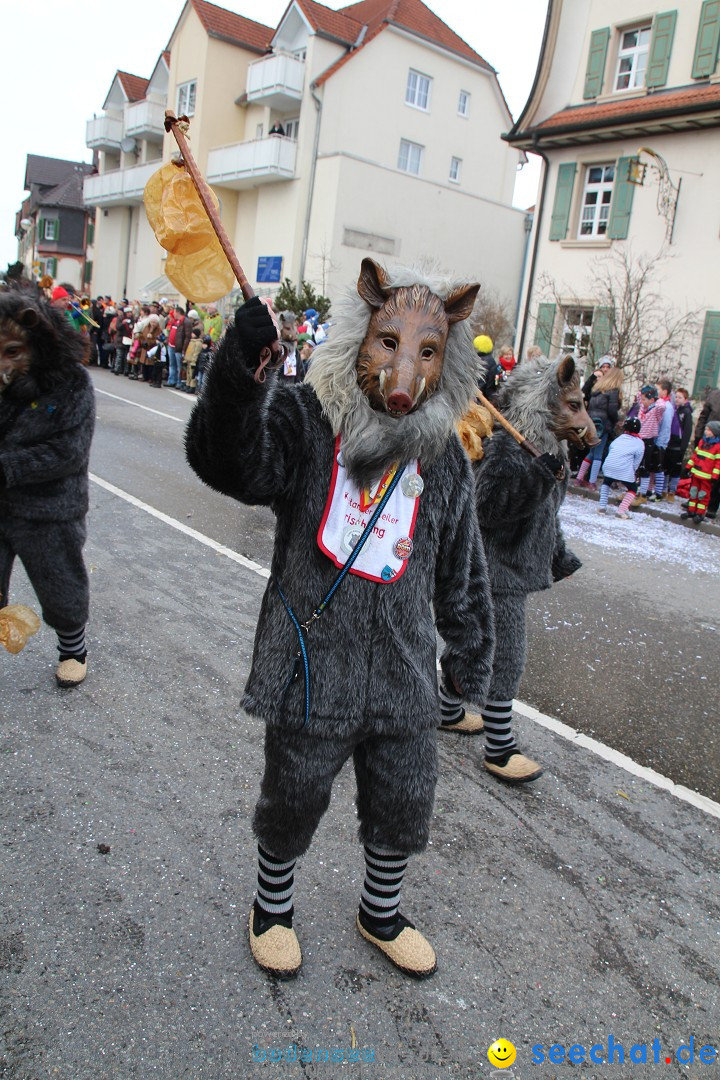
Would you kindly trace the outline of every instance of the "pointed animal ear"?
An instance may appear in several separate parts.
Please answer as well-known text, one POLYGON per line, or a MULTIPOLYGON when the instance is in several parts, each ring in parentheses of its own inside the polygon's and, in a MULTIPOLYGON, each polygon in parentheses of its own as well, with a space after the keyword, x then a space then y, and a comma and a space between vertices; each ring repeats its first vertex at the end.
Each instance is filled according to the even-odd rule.
POLYGON ((39 314, 32 308, 28 307, 20 310, 16 318, 16 322, 25 329, 31 329, 38 325, 39 321, 39 314))
POLYGON ((576 370, 575 361, 571 355, 566 355, 560 362, 557 369, 557 381, 560 386, 566 386, 572 382, 575 376, 576 370))
POLYGON ((362 260, 360 276, 357 285, 357 291, 370 307, 378 309, 382 307, 388 299, 389 289, 387 276, 381 266, 368 257, 362 260))
POLYGON ((450 324, 464 320, 471 314, 480 287, 480 283, 474 283, 451 293, 444 302, 444 308, 450 324))

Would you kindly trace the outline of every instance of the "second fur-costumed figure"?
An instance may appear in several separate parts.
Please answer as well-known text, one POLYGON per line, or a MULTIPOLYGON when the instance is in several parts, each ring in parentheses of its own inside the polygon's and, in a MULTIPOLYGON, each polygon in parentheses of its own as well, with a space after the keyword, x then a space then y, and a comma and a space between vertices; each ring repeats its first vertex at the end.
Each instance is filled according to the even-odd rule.
POLYGON ((355 767, 360 838, 365 850, 366 874, 356 921, 358 931, 406 974, 424 978, 436 969, 435 953, 427 940, 399 912, 399 893, 407 860, 427 845, 437 775, 436 730, 438 715, 435 625, 446 642, 441 661, 446 677, 470 702, 484 703, 491 671, 493 627, 488 573, 476 518, 472 470, 453 429, 476 389, 476 360, 466 325, 478 288, 413 270, 385 271, 366 258, 357 285, 334 322, 332 337, 317 350, 306 382, 296 384, 271 376, 263 384, 253 378, 261 352, 278 334, 266 307, 256 297, 240 308, 208 370, 204 392, 189 421, 186 440, 188 461, 205 482, 238 500, 272 506, 277 520, 271 579, 263 599, 243 706, 266 723, 265 770, 253 823, 259 846, 258 888, 250 919, 250 946, 256 962, 267 971, 286 976, 297 974, 303 958, 293 925, 294 861, 305 853, 328 805, 333 780, 350 756, 355 767), (398 481, 355 565, 317 619, 311 617, 328 593, 383 496, 394 483, 398 481))

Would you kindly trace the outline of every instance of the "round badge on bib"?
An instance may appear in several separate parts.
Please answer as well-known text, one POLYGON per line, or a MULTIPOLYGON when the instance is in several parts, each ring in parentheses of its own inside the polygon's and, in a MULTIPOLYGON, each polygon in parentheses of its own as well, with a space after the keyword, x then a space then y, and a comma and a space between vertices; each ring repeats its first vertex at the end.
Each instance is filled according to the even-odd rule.
POLYGON ((424 482, 421 476, 417 473, 406 473, 401 480, 401 488, 403 495, 409 498, 418 498, 422 493, 424 489, 424 482))
POLYGON ((395 557, 401 560, 406 560, 411 554, 413 550, 413 542, 411 538, 407 537, 401 537, 394 542, 393 547, 393 553, 395 557))
POLYGON ((346 553, 352 553, 364 531, 362 527, 352 526, 345 531, 342 540, 342 546, 346 553))

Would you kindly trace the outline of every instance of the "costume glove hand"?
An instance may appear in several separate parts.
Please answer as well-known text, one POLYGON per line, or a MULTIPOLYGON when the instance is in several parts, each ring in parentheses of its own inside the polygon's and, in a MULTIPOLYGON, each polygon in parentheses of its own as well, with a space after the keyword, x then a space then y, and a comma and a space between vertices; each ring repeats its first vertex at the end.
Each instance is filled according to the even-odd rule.
POLYGON ((551 473, 557 479, 561 479, 564 475, 564 465, 562 461, 554 455, 548 453, 544 453, 537 458, 537 462, 551 473))
POLYGON ((248 358, 253 364, 257 361, 261 349, 277 339, 277 331, 268 309, 259 297, 253 297, 238 309, 235 318, 235 326, 242 344, 248 352, 248 358))

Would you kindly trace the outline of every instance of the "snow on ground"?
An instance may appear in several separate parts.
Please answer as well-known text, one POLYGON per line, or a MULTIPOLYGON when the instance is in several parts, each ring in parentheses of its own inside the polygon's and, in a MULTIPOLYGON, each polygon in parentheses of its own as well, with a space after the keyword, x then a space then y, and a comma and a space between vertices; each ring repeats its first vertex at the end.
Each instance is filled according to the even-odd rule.
POLYGON ((641 513, 632 513, 629 520, 618 519, 612 505, 605 515, 598 513, 598 502, 568 495, 561 509, 561 521, 567 538, 579 538, 587 543, 642 559, 650 557, 653 561, 681 566, 688 573, 720 574, 720 543, 715 535, 703 534, 701 524, 697 531, 641 513))

